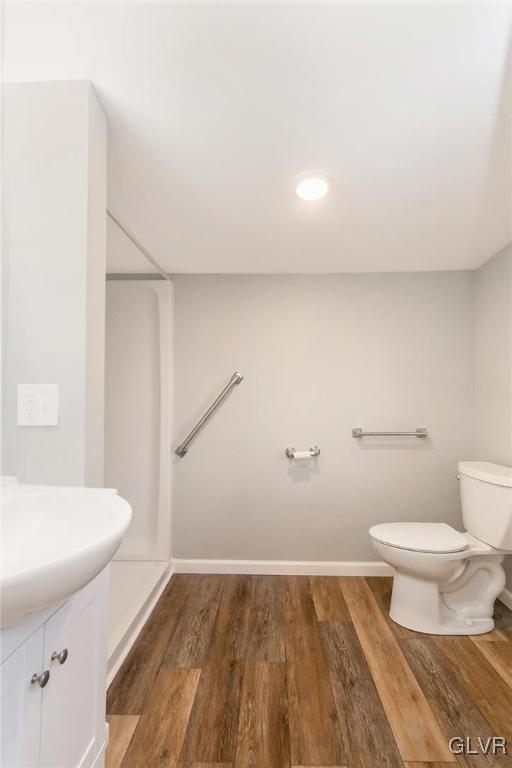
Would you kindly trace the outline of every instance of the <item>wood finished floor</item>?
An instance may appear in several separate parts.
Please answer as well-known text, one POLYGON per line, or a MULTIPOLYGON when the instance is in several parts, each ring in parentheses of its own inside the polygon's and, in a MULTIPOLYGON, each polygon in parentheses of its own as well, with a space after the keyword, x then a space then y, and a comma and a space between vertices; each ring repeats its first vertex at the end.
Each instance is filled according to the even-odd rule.
POLYGON ((106 764, 108 768, 299 768, 310 766, 337 768, 467 768, 512 766, 512 613, 497 601, 494 632, 477 637, 440 637, 411 632, 393 623, 387 615, 392 583, 386 578, 174 575, 108 691, 107 709, 111 735, 106 764), (511 755, 453 755, 447 744, 453 736, 484 738, 494 735, 506 737, 511 755))

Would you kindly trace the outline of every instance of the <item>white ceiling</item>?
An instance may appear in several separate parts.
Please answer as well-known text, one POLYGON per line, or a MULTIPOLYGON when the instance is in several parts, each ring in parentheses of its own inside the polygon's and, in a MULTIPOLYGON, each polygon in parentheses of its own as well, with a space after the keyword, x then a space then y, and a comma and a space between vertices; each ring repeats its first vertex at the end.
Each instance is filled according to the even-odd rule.
MULTIPOLYGON (((109 205, 170 272, 316 272, 455 269, 476 267, 510 241, 510 71, 508 58, 512 5, 506 2, 346 3, 345 2, 6 2, 4 75, 6 80, 91 79, 110 120, 109 172, 109 205), (294 197, 290 179, 308 169, 325 170, 335 185, 327 200, 310 205, 294 197)), ((109 231, 109 270, 139 271, 147 265, 110 224, 109 231)))

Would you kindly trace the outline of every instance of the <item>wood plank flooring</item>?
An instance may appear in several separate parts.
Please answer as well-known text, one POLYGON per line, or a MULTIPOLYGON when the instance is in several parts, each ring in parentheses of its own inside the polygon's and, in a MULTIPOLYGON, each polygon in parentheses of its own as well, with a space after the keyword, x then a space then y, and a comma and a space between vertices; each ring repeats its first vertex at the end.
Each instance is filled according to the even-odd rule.
POLYGON ((122 762, 140 718, 139 716, 121 715, 110 715, 107 717, 109 725, 109 744, 106 754, 106 762, 109 768, 120 768, 122 762))
POLYGON ((500 603, 496 603, 496 631, 477 637, 439 637, 411 632, 393 623, 387 615, 392 580, 382 578, 177 575, 173 577, 108 691, 107 710, 112 733, 105 768, 376 768, 470 768, 512 766, 512 613, 500 603), (453 736, 476 739, 502 735, 508 742, 509 755, 472 754, 454 755, 447 745, 453 736))

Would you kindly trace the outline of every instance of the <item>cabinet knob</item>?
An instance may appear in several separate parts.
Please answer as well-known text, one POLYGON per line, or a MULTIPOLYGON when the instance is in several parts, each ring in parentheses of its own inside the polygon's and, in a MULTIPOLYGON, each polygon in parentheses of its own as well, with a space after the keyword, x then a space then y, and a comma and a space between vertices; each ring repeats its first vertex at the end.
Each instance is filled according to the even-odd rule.
POLYGON ((54 651, 51 656, 51 661, 59 660, 58 661, 60 665, 61 663, 61 665, 65 663, 68 657, 68 650, 69 649, 65 648, 60 652, 54 651))
POLYGON ((41 688, 45 687, 49 681, 50 677, 50 673, 47 669, 39 675, 34 674, 31 679, 31 684, 37 683, 41 688))

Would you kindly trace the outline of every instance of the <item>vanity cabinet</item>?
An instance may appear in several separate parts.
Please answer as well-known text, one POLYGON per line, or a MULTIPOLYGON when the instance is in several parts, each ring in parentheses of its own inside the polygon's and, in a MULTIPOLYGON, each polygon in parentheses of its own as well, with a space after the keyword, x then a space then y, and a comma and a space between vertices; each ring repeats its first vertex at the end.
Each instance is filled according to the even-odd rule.
POLYGON ((1 750, 0 765, 4 768, 11 768, 21 766, 25 768, 33 768, 39 765, 42 695, 42 689, 37 685, 30 684, 30 680, 35 670, 42 670, 44 629, 41 627, 28 638, 2 665, 0 669, 1 750))
POLYGON ((32 616, 30 621, 2 631, 2 644, 13 650, 3 661, 0 669, 1 749, 0 768, 102 768, 104 761, 105 740, 106 648, 106 602, 108 587, 108 568, 98 576, 56 611, 45 613, 39 626, 32 616))

